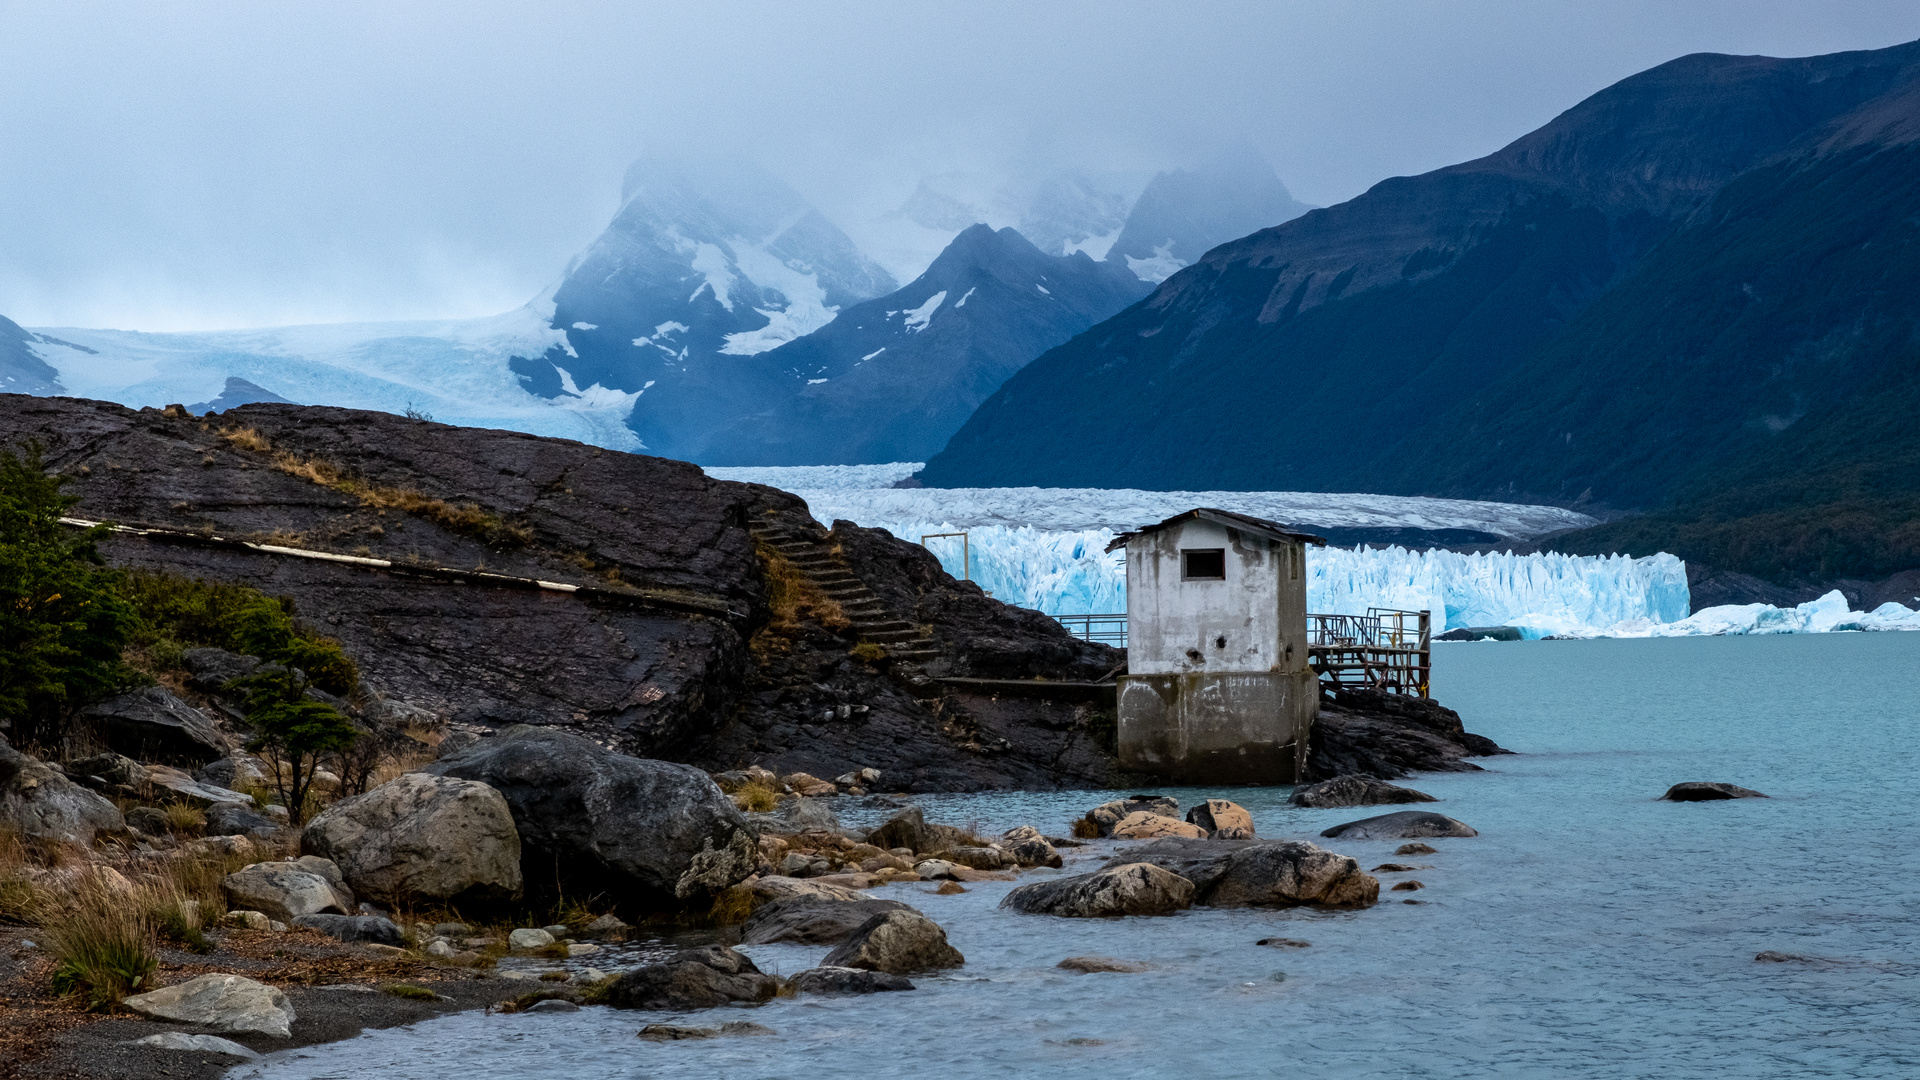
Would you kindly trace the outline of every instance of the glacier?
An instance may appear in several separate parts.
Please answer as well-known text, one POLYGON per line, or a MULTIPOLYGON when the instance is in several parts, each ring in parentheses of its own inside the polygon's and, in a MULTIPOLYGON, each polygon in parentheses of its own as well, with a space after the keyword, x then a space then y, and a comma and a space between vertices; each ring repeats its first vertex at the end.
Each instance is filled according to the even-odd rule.
MULTIPOLYGON (((1522 540, 1593 520, 1562 508, 1444 499, 1296 492, 1154 492, 1119 489, 940 489, 891 487, 918 472, 919 464, 705 469, 715 478, 765 484, 800 495, 818 521, 849 520, 925 545, 953 576, 969 578, 998 599, 1058 616, 1125 612, 1124 556, 1104 550, 1117 533, 1200 506, 1212 506, 1309 527, 1473 528, 1522 540)), ((1790 609, 1761 604, 1714 607, 1691 614, 1685 562, 1670 554, 1590 557, 1550 553, 1480 552, 1329 546, 1307 550, 1308 609, 1331 614, 1364 614, 1370 606, 1429 611, 1434 634, 1461 627, 1512 626, 1526 638, 1657 637, 1920 629, 1920 612, 1889 602, 1869 612, 1853 612, 1839 591, 1790 609)))

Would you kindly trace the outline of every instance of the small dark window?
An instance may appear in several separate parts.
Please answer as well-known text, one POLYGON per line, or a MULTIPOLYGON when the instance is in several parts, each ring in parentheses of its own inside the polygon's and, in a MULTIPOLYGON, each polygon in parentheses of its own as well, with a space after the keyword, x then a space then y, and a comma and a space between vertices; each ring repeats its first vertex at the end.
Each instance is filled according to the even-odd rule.
POLYGON ((1182 551, 1184 580, 1225 580, 1225 549, 1190 549, 1182 551))

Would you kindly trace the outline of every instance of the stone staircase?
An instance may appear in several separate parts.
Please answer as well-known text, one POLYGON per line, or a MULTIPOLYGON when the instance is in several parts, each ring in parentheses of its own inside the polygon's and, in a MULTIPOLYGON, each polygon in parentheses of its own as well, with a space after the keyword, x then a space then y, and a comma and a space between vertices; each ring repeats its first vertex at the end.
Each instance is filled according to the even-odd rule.
POLYGON ((753 535, 778 551, 825 594, 840 605, 858 639, 883 647, 892 660, 920 664, 937 657, 940 651, 927 631, 889 610, 884 601, 867 586, 824 541, 800 534, 771 523, 754 526, 753 535))

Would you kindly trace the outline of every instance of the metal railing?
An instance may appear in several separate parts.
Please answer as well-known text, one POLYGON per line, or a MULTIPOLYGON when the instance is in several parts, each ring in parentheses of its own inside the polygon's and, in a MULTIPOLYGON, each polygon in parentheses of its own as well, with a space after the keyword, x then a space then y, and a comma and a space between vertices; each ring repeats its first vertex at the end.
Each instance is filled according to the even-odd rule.
POLYGON ((1056 615, 1052 617, 1077 637, 1083 640, 1105 644, 1119 648, 1127 648, 1128 636, 1127 615, 1123 613, 1110 614, 1056 615))
MULTIPOLYGON (((1430 616, 1427 612, 1369 607, 1367 615, 1307 614, 1308 658, 1326 690, 1361 688, 1430 697, 1430 616)), ((1124 648, 1129 641, 1126 614, 1053 615, 1074 637, 1124 648)))

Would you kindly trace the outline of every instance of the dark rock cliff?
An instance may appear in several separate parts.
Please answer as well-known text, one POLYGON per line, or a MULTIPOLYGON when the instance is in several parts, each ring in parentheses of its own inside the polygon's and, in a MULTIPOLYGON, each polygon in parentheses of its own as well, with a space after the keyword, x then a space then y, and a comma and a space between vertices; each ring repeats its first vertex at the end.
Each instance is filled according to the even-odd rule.
POLYGON ((1114 650, 1077 641, 1046 617, 1006 606, 947 576, 920 547, 846 524, 833 532, 848 564, 903 619, 929 628, 937 654, 917 663, 855 659, 856 633, 799 616, 777 634, 766 566, 752 528, 822 531, 796 497, 765 487, 712 480, 692 465, 511 432, 458 428, 381 413, 275 404, 248 405, 211 418, 74 399, 0 395, 0 447, 39 441, 49 466, 71 476, 78 517, 191 533, 199 539, 116 534, 101 547, 113 563, 244 583, 296 602, 297 617, 338 638, 362 670, 365 694, 399 700, 480 729, 523 723, 568 728, 625 752, 721 769, 758 762, 830 776, 865 765, 883 770, 887 789, 1096 786, 1111 779, 1101 716, 1084 704, 955 695, 936 680, 942 676, 1093 678, 1120 663, 1114 650), (278 555, 214 538, 391 562, 388 567, 278 555), (481 570, 583 589, 572 594, 449 573, 481 570))

